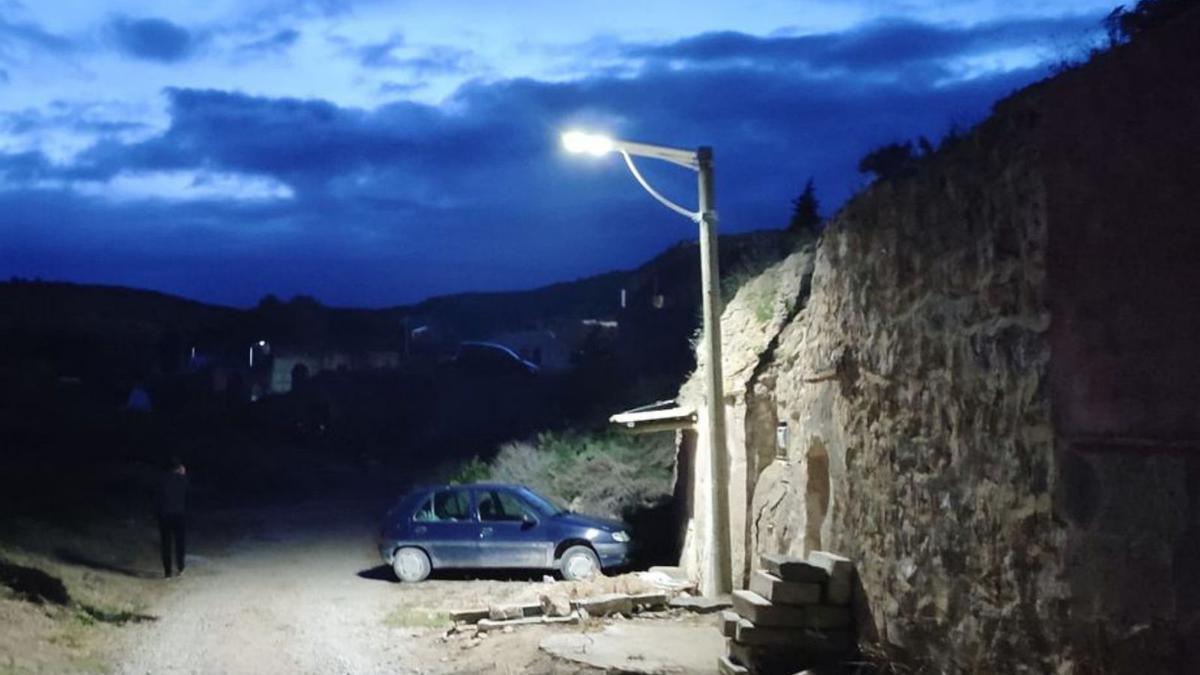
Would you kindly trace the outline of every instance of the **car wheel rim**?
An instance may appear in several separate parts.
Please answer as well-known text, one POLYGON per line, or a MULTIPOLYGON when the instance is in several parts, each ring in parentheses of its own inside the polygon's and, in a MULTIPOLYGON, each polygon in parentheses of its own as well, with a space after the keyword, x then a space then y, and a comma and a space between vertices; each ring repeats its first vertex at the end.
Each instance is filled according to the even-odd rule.
POLYGON ((409 577, 415 577, 420 576, 424 569, 424 565, 423 561, 418 553, 411 551, 403 551, 399 554, 400 562, 399 567, 404 576, 409 577))
POLYGON ((595 565, 586 555, 578 555, 571 558, 568 562, 568 572, 572 578, 584 578, 592 576, 595 571, 595 565))

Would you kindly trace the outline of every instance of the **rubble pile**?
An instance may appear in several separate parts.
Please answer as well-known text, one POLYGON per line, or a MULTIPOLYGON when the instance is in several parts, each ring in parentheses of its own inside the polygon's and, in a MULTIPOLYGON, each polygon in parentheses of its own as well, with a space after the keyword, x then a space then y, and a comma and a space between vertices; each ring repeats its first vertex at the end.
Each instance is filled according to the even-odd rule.
POLYGON ((473 608, 449 610, 448 615, 454 625, 448 633, 453 633, 472 625, 478 634, 499 629, 510 630, 515 627, 559 623, 578 623, 585 619, 615 616, 626 617, 681 608, 703 613, 707 604, 695 607, 678 603, 691 599, 687 592, 696 590, 694 582, 681 577, 678 568, 657 567, 645 572, 571 582, 557 582, 548 576, 537 589, 537 600, 524 603, 490 604, 473 608))
POLYGON ((806 560, 775 554, 763 554, 759 570, 751 577, 748 590, 737 590, 732 595, 733 610, 722 613, 722 631, 727 639, 727 654, 719 659, 718 667, 722 675, 789 675, 805 669, 839 662, 855 645, 851 604, 853 593, 854 567, 849 559, 827 552, 815 551, 806 560))

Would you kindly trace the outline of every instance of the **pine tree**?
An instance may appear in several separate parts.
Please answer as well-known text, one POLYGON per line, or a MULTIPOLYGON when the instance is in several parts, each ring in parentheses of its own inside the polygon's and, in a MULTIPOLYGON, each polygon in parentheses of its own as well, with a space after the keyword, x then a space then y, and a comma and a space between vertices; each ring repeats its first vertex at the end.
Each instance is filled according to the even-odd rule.
POLYGON ((816 197, 813 179, 810 177, 806 182, 803 192, 792 201, 793 209, 787 230, 794 232, 808 231, 817 234, 822 221, 819 211, 819 203, 816 197))

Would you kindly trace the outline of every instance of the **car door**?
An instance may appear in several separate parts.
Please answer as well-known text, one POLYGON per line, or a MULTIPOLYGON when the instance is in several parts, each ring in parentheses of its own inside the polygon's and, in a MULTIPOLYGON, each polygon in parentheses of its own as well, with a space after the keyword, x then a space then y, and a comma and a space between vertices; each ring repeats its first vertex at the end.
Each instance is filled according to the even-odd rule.
POLYGON ((414 541, 424 546, 431 558, 434 567, 479 567, 479 551, 480 525, 475 515, 476 510, 471 500, 471 491, 465 488, 444 488, 434 492, 414 511, 412 527, 414 541))
POLYGON ((539 519, 538 513, 515 492, 501 487, 489 487, 474 490, 480 529, 480 562, 482 566, 510 568, 552 568, 554 542, 550 535, 550 528, 539 519))

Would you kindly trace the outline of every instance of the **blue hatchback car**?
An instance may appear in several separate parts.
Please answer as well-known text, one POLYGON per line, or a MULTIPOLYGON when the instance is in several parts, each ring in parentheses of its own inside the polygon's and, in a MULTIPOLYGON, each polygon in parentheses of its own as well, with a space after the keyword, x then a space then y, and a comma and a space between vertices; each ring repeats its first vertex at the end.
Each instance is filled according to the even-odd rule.
POLYGON ((414 582, 423 580, 436 568, 523 568, 556 569, 568 580, 586 578, 604 570, 628 563, 631 536, 622 522, 571 513, 525 486, 505 484, 474 484, 424 487, 410 492, 388 513, 380 533, 379 551, 401 581, 414 582))

